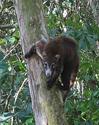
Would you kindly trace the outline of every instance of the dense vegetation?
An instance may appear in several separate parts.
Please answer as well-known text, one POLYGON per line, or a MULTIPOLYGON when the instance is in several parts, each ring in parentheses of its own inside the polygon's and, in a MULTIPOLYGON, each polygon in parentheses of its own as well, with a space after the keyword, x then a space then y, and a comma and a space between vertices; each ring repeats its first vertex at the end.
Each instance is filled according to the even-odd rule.
MULTIPOLYGON (((92 12, 91 8, 88 3, 84 0, 61 0, 60 2, 56 2, 51 0, 43 0, 44 9, 46 22, 49 36, 54 37, 58 35, 64 35, 72 37, 76 39, 78 43, 80 50, 80 67, 78 77, 74 87, 70 92, 65 102, 65 110, 67 114, 66 118, 67 118, 70 125, 99 125, 99 28, 96 22, 92 12)), ((32 117, 31 102, 29 93, 26 69, 24 59, 21 48, 20 43, 20 36, 14 6, 12 0, 1 0, 0 11, 0 124, 5 125, 15 124, 18 125, 20 124, 27 125, 35 124, 34 120, 32 117)))

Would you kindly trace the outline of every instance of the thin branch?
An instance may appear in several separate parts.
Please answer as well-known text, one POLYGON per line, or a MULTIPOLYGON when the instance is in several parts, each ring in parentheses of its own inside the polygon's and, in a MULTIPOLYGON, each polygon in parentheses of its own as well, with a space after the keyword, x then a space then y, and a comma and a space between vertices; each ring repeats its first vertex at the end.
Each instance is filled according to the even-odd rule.
POLYGON ((16 27, 18 25, 13 24, 15 25, 8 24, 4 24, 6 25, 0 25, 0 29, 11 29, 16 27))
POLYGON ((10 53, 7 53, 3 59, 2 58, 1 62, 5 60, 12 52, 19 44, 19 42, 8 52, 10 53))
MULTIPOLYGON (((25 79, 24 80, 21 85, 19 89, 15 95, 14 98, 15 96, 14 105, 15 105, 18 98, 19 94, 21 91, 24 85, 27 80, 27 78, 25 79)), ((11 120, 11 125, 14 125, 14 117, 12 117, 11 120)), ((15 106, 13 106, 12 114, 13 113, 15 112, 15 106)))
POLYGON ((19 89, 15 95, 14 105, 16 103, 18 96, 22 89, 24 85, 27 80, 27 78, 25 79, 24 80, 21 85, 19 89))

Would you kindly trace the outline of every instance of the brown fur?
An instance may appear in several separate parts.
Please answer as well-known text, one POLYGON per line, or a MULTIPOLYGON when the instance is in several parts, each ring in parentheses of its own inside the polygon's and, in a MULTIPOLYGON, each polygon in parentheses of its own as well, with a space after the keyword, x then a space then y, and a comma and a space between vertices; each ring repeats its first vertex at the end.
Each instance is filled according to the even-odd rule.
MULTIPOLYGON (((63 85, 64 86, 60 86, 62 89, 67 90, 65 89, 69 90, 70 86, 70 79, 73 84, 75 80, 77 75, 79 64, 79 58, 78 54, 77 45, 75 41, 73 39, 65 37, 61 36, 63 37, 57 37, 57 38, 52 40, 52 39, 50 40, 46 46, 45 45, 44 52, 45 52, 47 56, 47 60, 49 64, 53 63, 55 55, 59 54, 61 59, 60 61, 61 62, 57 64, 58 66, 56 67, 61 68, 60 64, 61 65, 63 65, 63 72, 58 74, 61 74, 61 78, 63 85)), ((59 71, 61 70, 56 70, 59 71)))
MULTIPOLYGON (((44 44, 43 49, 41 48, 43 50, 42 55, 44 59, 43 61, 44 61, 48 62, 49 66, 54 63, 55 63, 55 68, 52 75, 48 80, 48 85, 51 89, 52 86, 58 78, 60 76, 62 84, 59 81, 59 87, 64 90, 69 90, 70 88, 70 80, 73 84, 76 78, 79 66, 79 62, 78 49, 76 42, 73 39, 62 36, 60 37, 55 38, 57 39, 50 39, 48 43, 46 44, 44 44), (60 55, 60 59, 56 62, 56 58, 55 57, 56 55, 60 55)), ((26 54, 26 58, 31 58, 29 57, 33 54, 33 50, 36 50, 32 48, 34 47, 32 47, 31 51, 30 51, 26 54), (29 52, 31 52, 32 52, 30 55, 29 52)))

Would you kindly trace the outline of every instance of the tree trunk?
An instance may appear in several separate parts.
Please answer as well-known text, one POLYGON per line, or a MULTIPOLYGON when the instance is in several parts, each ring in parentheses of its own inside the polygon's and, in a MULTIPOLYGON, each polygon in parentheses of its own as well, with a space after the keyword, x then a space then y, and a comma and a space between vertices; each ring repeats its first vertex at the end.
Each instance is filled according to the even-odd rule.
MULTIPOLYGON (((58 87, 54 87, 50 90, 47 89, 46 82, 43 71, 42 63, 38 56, 34 56, 36 57, 29 59, 31 60, 27 60, 27 62, 29 85, 30 93, 32 102, 32 106, 35 118, 36 125, 67 125, 65 118, 64 107, 63 105, 61 92, 56 88, 58 87)), ((33 43, 42 38, 42 37, 47 38, 48 38, 47 32, 46 31, 44 19, 43 15, 42 2, 41 0, 15 0, 15 7, 17 15, 19 25, 21 36, 21 43, 23 51, 23 53, 26 53, 33 43)))

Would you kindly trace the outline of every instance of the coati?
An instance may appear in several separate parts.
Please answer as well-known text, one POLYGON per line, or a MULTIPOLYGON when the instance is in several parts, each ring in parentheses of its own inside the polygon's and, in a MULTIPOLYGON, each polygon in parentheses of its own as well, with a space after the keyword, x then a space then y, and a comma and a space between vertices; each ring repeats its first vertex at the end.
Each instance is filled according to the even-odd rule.
POLYGON ((25 55, 25 58, 29 58, 34 54, 38 54, 42 60, 44 65, 45 74, 47 78, 47 84, 48 88, 51 88, 57 80, 58 84, 59 82, 58 86, 63 90, 69 90, 70 88, 70 80, 72 83, 74 82, 77 75, 79 65, 79 61, 78 48, 76 43, 73 39, 63 36, 61 36, 54 39, 49 39, 49 41, 41 40, 40 40, 33 45, 30 49, 25 55), (60 75, 61 82, 58 81, 60 75))

